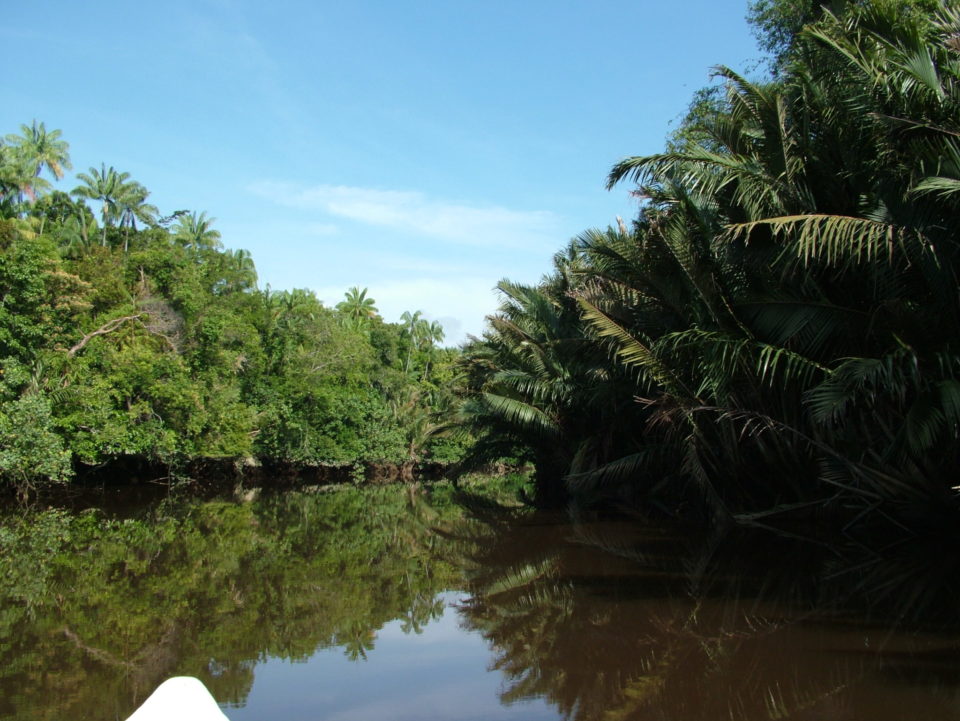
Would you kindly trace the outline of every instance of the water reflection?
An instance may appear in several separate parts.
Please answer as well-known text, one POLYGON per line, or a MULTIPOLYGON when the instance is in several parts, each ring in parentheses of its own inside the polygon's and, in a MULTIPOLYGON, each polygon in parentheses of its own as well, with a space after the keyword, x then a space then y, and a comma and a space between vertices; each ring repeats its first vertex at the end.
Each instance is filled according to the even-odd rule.
POLYGON ((180 673, 199 677, 222 704, 243 705, 254 681, 256 664, 267 657, 304 662, 320 649, 338 646, 349 659, 363 659, 373 648, 376 630, 392 619, 403 618, 412 631, 438 615, 437 593, 456 584, 456 570, 436 556, 430 525, 440 520, 438 512, 404 489, 375 489, 365 492, 349 488, 336 492, 287 494, 261 498, 254 503, 167 501, 140 518, 107 521, 96 514, 44 513, 22 522, 10 518, 0 532, 0 576, 7 580, 0 606, 0 718, 125 718, 164 678, 180 673))
POLYGON ((355 664, 346 663, 337 649, 321 650, 305 663, 295 664, 271 658, 258 666, 256 681, 244 708, 227 710, 233 721, 281 718, 285 721, 315 719, 326 721, 440 721, 452 719, 484 721, 555 721, 557 713, 540 699, 510 706, 500 705, 498 697, 499 673, 487 668, 489 652, 481 636, 466 633, 460 628, 458 614, 450 606, 463 596, 449 592, 436 598, 445 610, 439 617, 423 627, 420 634, 405 633, 400 620, 390 622, 377 631, 375 647, 366 660, 355 664))
POLYGON ((579 721, 630 719, 843 719, 960 718, 957 578, 952 560, 932 553, 929 543, 913 538, 885 556, 866 555, 855 542, 843 547, 765 533, 728 532, 717 539, 655 526, 584 519, 572 526, 558 517, 517 515, 507 522, 480 508, 474 522, 462 524, 458 549, 468 573, 470 596, 460 607, 468 626, 490 641, 495 665, 508 681, 500 696, 505 703, 538 696, 550 700, 564 716, 579 721))
POLYGON ((47 512, 0 525, 0 718, 124 718, 166 676, 183 673, 200 677, 233 718, 415 719, 568 718, 577 721, 633 719, 960 719, 957 555, 947 538, 899 540, 882 553, 869 553, 853 538, 826 543, 782 535, 731 532, 716 536, 644 522, 527 513, 460 496, 463 508, 414 488, 391 487, 263 496, 252 502, 167 500, 133 517, 109 519, 98 513, 47 512))

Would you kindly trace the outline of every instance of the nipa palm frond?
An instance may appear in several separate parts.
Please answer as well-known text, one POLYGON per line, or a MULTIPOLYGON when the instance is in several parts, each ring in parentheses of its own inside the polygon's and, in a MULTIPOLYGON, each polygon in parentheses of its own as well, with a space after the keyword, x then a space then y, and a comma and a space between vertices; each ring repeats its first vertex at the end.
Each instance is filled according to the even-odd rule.
POLYGON ((748 240, 755 229, 762 226, 767 228, 772 235, 781 237, 791 242, 785 250, 805 264, 818 261, 835 266, 845 266, 864 263, 874 263, 882 259, 893 260, 897 249, 903 250, 911 240, 928 249, 929 245, 922 236, 909 233, 903 228, 879 221, 854 217, 818 214, 777 217, 742 223, 728 225, 726 231, 729 239, 744 238, 748 240))
POLYGON ((587 300, 581 298, 577 300, 582 308, 584 321, 594 328, 599 337, 610 339, 614 345, 616 357, 627 366, 639 369, 656 383, 668 390, 679 389, 683 385, 671 370, 661 363, 649 346, 628 331, 587 300))

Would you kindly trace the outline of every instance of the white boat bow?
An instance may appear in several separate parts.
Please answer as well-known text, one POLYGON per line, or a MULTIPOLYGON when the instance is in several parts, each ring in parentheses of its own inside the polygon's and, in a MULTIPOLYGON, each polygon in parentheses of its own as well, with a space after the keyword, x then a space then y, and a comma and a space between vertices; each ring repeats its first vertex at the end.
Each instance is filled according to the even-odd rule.
POLYGON ((162 683, 126 721, 229 721, 218 706, 216 701, 201 681, 195 677, 182 676, 171 678, 162 683))

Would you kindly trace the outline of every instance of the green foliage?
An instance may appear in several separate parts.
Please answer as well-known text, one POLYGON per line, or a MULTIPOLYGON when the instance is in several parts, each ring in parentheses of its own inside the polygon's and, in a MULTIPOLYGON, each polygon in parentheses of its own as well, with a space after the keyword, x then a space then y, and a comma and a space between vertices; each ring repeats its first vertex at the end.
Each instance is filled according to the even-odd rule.
POLYGON ((4 299, 0 307, 0 357, 14 356, 25 362, 34 358, 41 349, 57 348, 66 342, 81 312, 85 310, 89 286, 77 276, 66 271, 52 242, 45 237, 29 237, 16 230, 12 230, 12 237, 0 250, 0 298, 4 299))
POLYGON ((54 427, 49 400, 39 394, 34 393, 0 404, 0 479, 12 486, 22 495, 34 489, 36 485, 46 482, 65 482, 72 476, 69 452, 54 427))
POLYGON ((756 83, 723 66, 716 71, 724 92, 702 91, 664 153, 623 159, 610 170, 609 185, 632 182, 644 203, 632 227, 585 232, 561 257, 564 266, 533 289, 502 285, 509 298, 481 341, 466 350, 469 395, 463 410, 477 436, 497 440, 563 477, 567 490, 646 504, 661 510, 686 509, 728 520, 820 506, 851 520, 881 509, 907 523, 957 510, 955 464, 960 450, 955 399, 960 356, 960 227, 956 208, 960 183, 960 64, 956 62, 957 4, 865 0, 826 7, 786 0, 754 3, 751 13, 770 50, 778 54, 775 79, 756 83))
POLYGON ((345 294, 345 300, 337 304, 336 308, 346 323, 356 329, 367 328, 372 320, 378 317, 378 311, 373 298, 367 296, 368 289, 364 288, 362 292, 358 287, 351 287, 345 294))
MULTIPOLYGON (((70 164, 60 134, 36 123, 0 144, 0 350, 9 371, 4 409, 12 424, 31 412, 37 437, 7 440, 4 478, 21 490, 43 480, 63 481, 72 462, 101 465, 129 456, 169 465, 197 458, 244 459, 254 456, 269 464, 361 466, 363 462, 418 463, 432 454, 428 447, 446 431, 439 415, 450 407, 449 374, 450 358, 437 348, 443 329, 421 320, 414 329, 383 322, 366 290, 352 289, 337 310, 326 309, 310 290, 259 291, 255 266, 248 251, 222 249, 221 236, 206 213, 179 210, 164 218, 148 201, 147 188, 105 163, 78 175, 80 182, 71 195, 54 189, 40 173, 47 168, 56 180, 70 164), (17 386, 8 379, 27 368, 17 386), (31 388, 37 399, 19 399, 31 388)), ((453 463, 463 448, 462 441, 442 449, 437 457, 453 463)))
POLYGON ((47 131, 43 122, 38 123, 35 119, 30 126, 21 125, 21 135, 11 134, 6 136, 7 143, 34 166, 34 175, 39 176, 43 170, 47 170, 56 179, 62 178, 64 169, 72 169, 68 154, 69 144, 59 138, 63 135, 60 130, 47 131))
MULTIPOLYGON (((782 72, 798 48, 803 28, 823 18, 825 13, 840 17, 854 14, 861 8, 868 7, 872 3, 858 0, 750 0, 747 16, 747 21, 752 27, 759 46, 769 57, 775 72, 782 72)), ((895 4, 898 13, 909 17, 912 22, 934 14, 943 8, 941 0, 896 0, 895 4)))
POLYGON ((462 421, 478 439, 468 458, 474 464, 492 462, 509 455, 532 461, 536 467, 535 504, 550 507, 566 502, 567 492, 564 475, 587 472, 602 466, 625 450, 632 451, 639 437, 631 423, 634 417, 629 374, 610 364, 608 352, 586 336, 577 303, 571 296, 580 259, 572 253, 555 257, 555 271, 536 288, 503 281, 498 285, 504 299, 497 314, 489 319, 490 328, 480 340, 465 347, 461 367, 466 379, 467 398, 459 410, 462 421))

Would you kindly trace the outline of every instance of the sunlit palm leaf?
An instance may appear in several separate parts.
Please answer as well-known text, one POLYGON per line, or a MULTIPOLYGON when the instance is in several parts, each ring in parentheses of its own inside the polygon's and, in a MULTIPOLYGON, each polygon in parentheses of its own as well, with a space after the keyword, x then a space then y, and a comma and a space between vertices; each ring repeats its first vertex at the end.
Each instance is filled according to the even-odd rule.
POLYGON ((555 420, 550 417, 542 410, 526 402, 492 393, 483 393, 482 397, 486 406, 492 414, 520 427, 542 434, 556 434, 560 431, 555 420))
POLYGON ((650 347, 627 331, 590 302, 581 298, 579 302, 583 310, 584 320, 592 326, 601 338, 608 338, 613 341, 617 358, 628 366, 640 369, 656 382, 665 388, 670 389, 682 386, 677 377, 655 356, 650 347))
POLYGON ((904 229, 885 223, 863 218, 816 214, 777 217, 726 226, 727 232, 732 239, 742 237, 748 239, 755 229, 762 226, 775 236, 781 236, 792 241, 792 250, 796 257, 806 263, 813 261, 823 261, 831 265, 845 265, 851 263, 873 263, 883 259, 892 261, 896 250, 902 248, 908 236, 904 229))

